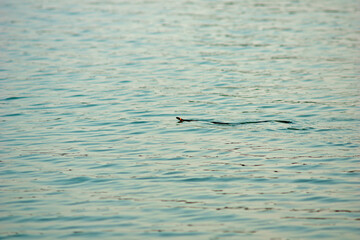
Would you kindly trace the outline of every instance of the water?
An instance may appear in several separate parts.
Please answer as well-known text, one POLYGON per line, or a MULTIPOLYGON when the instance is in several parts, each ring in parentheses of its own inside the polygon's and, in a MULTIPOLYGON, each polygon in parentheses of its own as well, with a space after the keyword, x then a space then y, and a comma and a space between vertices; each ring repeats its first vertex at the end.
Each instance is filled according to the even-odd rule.
POLYGON ((0 239, 297 239, 356 239, 360 232, 359 175, 360 144, 359 85, 360 6, 358 0, 306 1, 218 1, 196 0, 162 1, 141 0, 137 1, 65 1, 5 0, 0 3, 1 154, 0 167, 0 239), (176 122, 176 117, 231 122, 267 120, 289 120, 294 124, 268 122, 259 124, 218 125, 207 122, 176 122))

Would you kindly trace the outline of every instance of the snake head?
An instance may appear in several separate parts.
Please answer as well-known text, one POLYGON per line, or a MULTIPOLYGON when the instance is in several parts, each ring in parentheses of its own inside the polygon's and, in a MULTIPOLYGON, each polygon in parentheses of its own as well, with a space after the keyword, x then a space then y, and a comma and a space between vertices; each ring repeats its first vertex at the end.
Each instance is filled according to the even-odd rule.
POLYGON ((185 120, 179 117, 177 117, 175 118, 179 120, 179 123, 183 122, 185 120))

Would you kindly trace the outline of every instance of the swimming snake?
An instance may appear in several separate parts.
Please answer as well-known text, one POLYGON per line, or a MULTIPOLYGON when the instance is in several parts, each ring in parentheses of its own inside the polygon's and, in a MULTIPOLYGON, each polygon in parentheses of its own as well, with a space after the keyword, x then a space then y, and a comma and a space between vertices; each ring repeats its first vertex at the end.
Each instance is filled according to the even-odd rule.
POLYGON ((236 122, 235 123, 223 122, 207 120, 195 119, 184 119, 180 117, 175 117, 180 121, 177 123, 187 122, 196 121, 200 121, 209 122, 214 124, 227 125, 234 125, 251 124, 262 123, 271 122, 275 122, 288 124, 292 124, 293 122, 285 120, 266 120, 254 121, 236 122))

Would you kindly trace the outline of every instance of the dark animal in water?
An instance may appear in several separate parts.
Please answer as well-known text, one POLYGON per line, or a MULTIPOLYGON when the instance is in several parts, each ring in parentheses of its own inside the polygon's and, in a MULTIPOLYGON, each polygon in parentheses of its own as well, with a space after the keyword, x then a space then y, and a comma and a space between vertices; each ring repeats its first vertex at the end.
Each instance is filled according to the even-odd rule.
POLYGON ((209 122, 214 124, 227 125, 234 125, 251 124, 259 123, 274 122, 289 124, 292 124, 293 122, 285 120, 267 120, 253 121, 239 122, 235 123, 221 122, 208 120, 204 120, 188 119, 184 119, 180 117, 177 117, 175 118, 179 120, 179 123, 185 122, 198 121, 202 121, 209 122))

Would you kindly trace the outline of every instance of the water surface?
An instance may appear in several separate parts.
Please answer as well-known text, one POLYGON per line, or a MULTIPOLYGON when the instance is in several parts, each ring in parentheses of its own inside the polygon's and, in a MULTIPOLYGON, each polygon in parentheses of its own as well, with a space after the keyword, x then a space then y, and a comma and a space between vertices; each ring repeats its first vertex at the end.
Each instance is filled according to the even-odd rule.
POLYGON ((214 1, 202 0, 156 1, 145 0, 133 1, 61 1, 9 0, 0 2, 0 112, 0 168, 0 239, 7 239, 314 239, 356 239, 359 234, 359 163, 360 155, 359 74, 360 6, 357 0, 309 1, 214 1), (288 120, 294 124, 268 122, 259 124, 219 125, 204 121, 178 123, 175 116, 213 121, 236 122, 267 120, 288 120))

